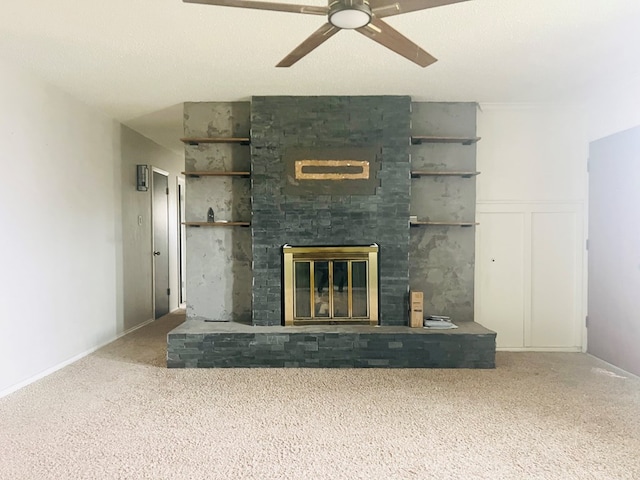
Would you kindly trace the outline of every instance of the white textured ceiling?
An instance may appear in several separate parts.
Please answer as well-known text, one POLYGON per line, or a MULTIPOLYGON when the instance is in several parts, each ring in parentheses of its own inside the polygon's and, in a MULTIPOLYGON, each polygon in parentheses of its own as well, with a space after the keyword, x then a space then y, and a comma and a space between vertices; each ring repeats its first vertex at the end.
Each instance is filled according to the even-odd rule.
MULTIPOLYGON (((621 81, 640 78, 640 0, 477 0, 390 17, 386 21, 440 60, 424 70, 354 31, 341 31, 288 70, 274 65, 325 21, 322 16, 186 4, 179 0, 12 0, 6 0, 0 9, 0 56, 29 69, 47 81, 166 146, 179 149, 182 102, 247 100, 253 95, 409 95, 416 100, 503 102, 548 102, 584 98, 621 81)), ((324 5, 321 0, 298 0, 293 3, 324 5)))

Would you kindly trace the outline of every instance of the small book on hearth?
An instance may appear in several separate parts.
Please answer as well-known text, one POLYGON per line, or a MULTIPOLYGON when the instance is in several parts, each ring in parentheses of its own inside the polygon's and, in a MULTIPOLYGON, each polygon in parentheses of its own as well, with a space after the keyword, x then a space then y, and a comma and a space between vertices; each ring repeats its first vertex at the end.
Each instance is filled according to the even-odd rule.
POLYGON ((449 320, 450 317, 446 316, 430 315, 425 318, 423 324, 424 328, 435 329, 454 329, 458 327, 449 320))

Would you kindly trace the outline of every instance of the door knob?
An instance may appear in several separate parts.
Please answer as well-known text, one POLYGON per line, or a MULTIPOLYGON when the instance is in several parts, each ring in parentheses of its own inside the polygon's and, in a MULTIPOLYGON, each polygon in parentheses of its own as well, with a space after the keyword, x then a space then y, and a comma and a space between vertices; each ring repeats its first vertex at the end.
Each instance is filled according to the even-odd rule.
POLYGON ((161 252, 157 251, 154 251, 153 254, 155 256, 160 256, 161 252))

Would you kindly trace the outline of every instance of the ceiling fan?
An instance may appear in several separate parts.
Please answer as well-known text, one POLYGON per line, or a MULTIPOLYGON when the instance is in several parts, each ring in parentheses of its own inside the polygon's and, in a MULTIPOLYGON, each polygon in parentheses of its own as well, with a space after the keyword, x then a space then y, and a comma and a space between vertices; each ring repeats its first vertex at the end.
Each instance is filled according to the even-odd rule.
POLYGON ((468 0, 329 0, 329 6, 315 6, 252 0, 182 0, 186 3, 192 3, 264 10, 268 10, 317 15, 328 15, 328 21, 312 34, 275 66, 288 68, 342 29, 353 29, 422 67, 427 67, 438 60, 382 20, 385 17, 463 2, 468 0))

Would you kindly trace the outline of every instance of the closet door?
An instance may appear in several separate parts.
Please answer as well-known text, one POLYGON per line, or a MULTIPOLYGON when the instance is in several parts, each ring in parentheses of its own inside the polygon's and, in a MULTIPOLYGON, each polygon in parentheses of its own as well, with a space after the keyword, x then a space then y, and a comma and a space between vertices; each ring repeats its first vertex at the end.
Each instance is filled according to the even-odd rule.
POLYGON ((498 348, 524 348, 525 294, 525 215, 521 213, 479 213, 477 215, 478 224, 477 231, 476 291, 476 321, 498 333, 496 341, 498 348))
POLYGON ((497 210, 478 212, 476 278, 476 321, 497 332, 497 347, 505 349, 558 350, 577 351, 581 349, 581 331, 583 323, 582 267, 584 242, 581 218, 583 207, 577 204, 514 204, 485 206, 481 208, 497 210))
POLYGON ((569 211, 532 212, 531 219, 531 323, 525 335, 525 342, 532 347, 545 348, 579 348, 581 343, 579 334, 580 322, 582 281, 580 276, 582 259, 583 235, 577 213, 569 211))

